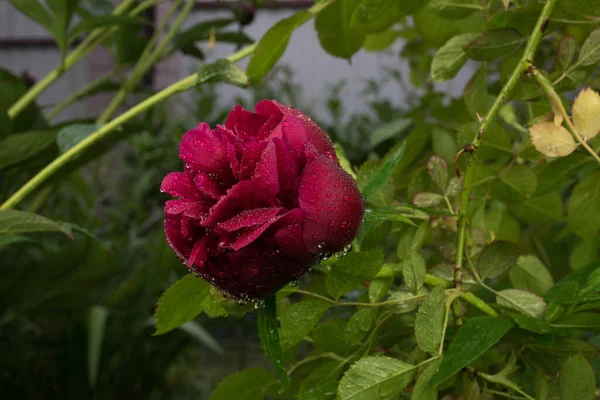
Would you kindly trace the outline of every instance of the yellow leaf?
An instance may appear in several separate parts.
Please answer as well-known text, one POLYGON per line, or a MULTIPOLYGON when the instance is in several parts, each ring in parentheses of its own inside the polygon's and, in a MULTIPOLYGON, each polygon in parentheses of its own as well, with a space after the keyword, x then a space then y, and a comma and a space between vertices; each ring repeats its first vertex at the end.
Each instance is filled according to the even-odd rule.
POLYGON ((550 157, 562 157, 570 154, 576 149, 577 145, 569 132, 562 126, 558 127, 552 122, 541 122, 531 127, 529 131, 533 145, 541 153, 550 157))
POLYGON ((572 114, 573 122, 577 131, 582 137, 585 140, 591 139, 600 132, 600 95, 596 92, 589 88, 581 91, 575 100, 573 105, 572 114))

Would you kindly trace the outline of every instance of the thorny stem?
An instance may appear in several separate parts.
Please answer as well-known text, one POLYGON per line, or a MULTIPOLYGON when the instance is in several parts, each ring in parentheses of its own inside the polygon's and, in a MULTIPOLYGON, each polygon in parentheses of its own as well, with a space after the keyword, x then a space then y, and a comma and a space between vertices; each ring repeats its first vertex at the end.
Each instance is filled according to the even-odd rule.
POLYGON ((465 148, 465 152, 470 152, 471 154, 468 160, 463 188, 461 195, 459 215, 456 260, 454 274, 454 283, 456 288, 462 289, 462 272, 468 220, 467 215, 478 152, 482 137, 489 128, 501 108, 508 99, 516 86, 523 73, 526 73, 530 64, 533 59, 542 36, 545 23, 550 17, 557 0, 547 0, 543 8, 519 62, 481 123, 480 127, 471 144, 465 148))
POLYGON ((573 124, 559 96, 554 89, 552 83, 531 64, 529 71, 547 95, 554 109, 558 111, 566 123, 568 130, 572 134, 582 147, 586 149, 600 165, 600 157, 587 143, 581 136, 573 124))

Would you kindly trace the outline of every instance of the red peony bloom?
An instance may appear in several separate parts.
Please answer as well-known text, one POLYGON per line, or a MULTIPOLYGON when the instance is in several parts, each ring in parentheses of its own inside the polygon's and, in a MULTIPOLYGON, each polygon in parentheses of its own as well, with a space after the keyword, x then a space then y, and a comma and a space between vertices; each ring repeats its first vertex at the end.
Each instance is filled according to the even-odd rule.
POLYGON ((304 274, 326 253, 339 251, 349 244, 358 231, 364 212, 363 198, 351 176, 341 168, 330 140, 318 126, 299 111, 274 101, 262 100, 256 106, 256 114, 237 106, 230 113, 224 126, 218 125, 215 130, 203 123, 184 134, 180 146, 180 157, 185 163, 184 172, 172 172, 163 179, 161 190, 180 199, 167 201, 165 208, 165 231, 169 245, 192 271, 235 298, 257 299, 264 298, 304 274))

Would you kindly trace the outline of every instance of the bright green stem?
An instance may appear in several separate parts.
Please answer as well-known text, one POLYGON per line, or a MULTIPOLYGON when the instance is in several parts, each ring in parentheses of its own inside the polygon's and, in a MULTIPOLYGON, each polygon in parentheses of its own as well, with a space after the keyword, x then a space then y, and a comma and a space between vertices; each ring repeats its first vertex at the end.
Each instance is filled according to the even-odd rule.
POLYGON ((498 316, 498 313, 491 307, 481 299, 473 294, 469 292, 460 292, 460 298, 461 298, 490 316, 498 316))
POLYGON ((551 82, 532 65, 530 69, 531 73, 548 97, 554 109, 560 113, 567 125, 568 129, 578 142, 583 147, 587 150, 600 165, 600 157, 587 143, 581 136, 573 124, 558 94, 555 90, 551 82))
MULTIPOLYGON (((128 95, 135 87, 140 82, 143 77, 160 58, 166 46, 168 45, 183 23, 192 9, 195 0, 187 0, 185 5, 172 27, 170 28, 165 37, 154 50, 152 50, 154 43, 161 31, 157 31, 146 47, 137 65, 127 80, 122 86, 109 105, 98 119, 96 123, 101 124, 106 123, 114 114, 123 103, 128 95)), ((160 30, 164 27, 178 6, 179 1, 175 1, 173 5, 168 11, 161 23, 160 30)))
MULTIPOLYGON (((157 104, 174 95, 189 89, 196 85, 197 75, 193 74, 175 83, 138 104, 103 126, 58 157, 32 178, 0 206, 0 210, 4 210, 13 208, 23 200, 44 182, 60 169, 61 166, 74 159, 79 154, 99 141, 110 132, 116 128, 157 104)), ((228 61, 235 62, 251 54, 257 46, 251 45, 228 57, 228 61)))
POLYGON ((65 109, 77 101, 87 96, 98 88, 104 84, 108 82, 120 72, 118 69, 113 69, 113 70, 104 75, 75 92, 66 99, 57 105, 47 114, 46 118, 50 120, 54 118, 58 115, 65 109))
POLYGON ((483 120, 478 131, 475 136, 469 149, 471 154, 468 160, 462 194, 461 193, 456 259, 454 275, 455 286, 459 288, 462 284, 462 271, 466 238, 466 231, 468 223, 468 219, 467 214, 473 182, 475 167, 477 160, 478 148, 485 133, 489 128, 502 106, 507 101, 522 75, 526 73, 533 59, 538 46, 543 34, 544 25, 551 15, 557 0, 547 0, 545 4, 529 39, 521 59, 483 120))
MULTIPOLYGON (((55 68, 41 80, 36 84, 8 110, 9 117, 13 119, 18 115, 55 81, 59 78, 69 69, 77 63, 99 44, 104 38, 105 33, 116 31, 111 28, 101 28, 92 31, 65 59, 61 65, 55 68)), ((135 0, 125 0, 114 10, 113 15, 119 15, 126 11, 131 5, 135 3, 135 0)))

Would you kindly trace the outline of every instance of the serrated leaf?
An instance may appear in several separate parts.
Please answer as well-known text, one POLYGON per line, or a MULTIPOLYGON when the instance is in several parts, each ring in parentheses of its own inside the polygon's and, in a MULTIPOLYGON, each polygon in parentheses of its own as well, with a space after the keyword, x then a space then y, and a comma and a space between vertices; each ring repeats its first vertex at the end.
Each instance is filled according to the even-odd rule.
POLYGON ((278 316, 280 323, 281 346, 284 351, 299 343, 304 337, 308 335, 313 328, 325 313, 333 304, 318 298, 310 298, 294 303, 286 308, 285 312, 278 316))
POLYGON ((580 353, 569 358, 563 365, 560 372, 560 400, 591 400, 595 399, 596 384, 594 371, 588 362, 580 353))
POLYGON ((541 296, 554 285, 554 282, 552 276, 544 264, 534 255, 523 255, 518 258, 516 265, 511 269, 509 274, 511 283, 515 289, 519 289, 526 290, 541 296))
POLYGON ((501 305, 507 307, 512 308, 532 317, 538 318, 538 319, 542 318, 545 312, 547 305, 543 298, 531 292, 519 289, 507 289, 500 291, 496 298, 496 302, 501 305))
POLYGON ((347 339, 346 331, 347 323, 345 319, 338 317, 332 317, 320 322, 312 331, 311 336, 315 350, 322 353, 331 352, 338 354, 343 354, 349 351, 351 346, 347 339))
POLYGON ((393 282, 393 278, 389 277, 382 277, 380 278, 376 278, 370 281, 368 290, 369 298, 369 302, 374 303, 379 302, 382 298, 386 296, 393 282))
POLYGON ((395 30, 390 28, 390 29, 377 33, 367 35, 363 47, 364 50, 370 52, 378 52, 388 48, 395 42, 397 37, 399 36, 399 32, 395 30))
POLYGON ((391 312, 400 314, 409 313, 417 308, 418 300, 416 299, 408 300, 416 296, 412 293, 404 291, 396 291, 391 294, 386 301, 395 302, 395 303, 387 305, 387 309, 391 312))
POLYGON ((427 169, 430 176, 432 180, 441 191, 445 191, 448 184, 448 180, 449 176, 447 163, 445 159, 436 155, 431 156, 427 163, 427 169))
POLYGON ((471 33, 465 33, 452 38, 437 50, 431 63, 431 70, 430 68, 431 79, 435 82, 441 82, 455 77, 458 72, 464 65, 468 58, 463 47, 473 40, 478 35, 471 33))
POLYGON ((210 396, 210 400, 229 400, 233 399, 246 400, 261 400, 265 398, 261 391, 274 380, 274 376, 268 371, 262 368, 248 368, 224 378, 217 386, 210 396))
POLYGON ((532 143, 539 152, 550 157, 563 157, 572 153, 577 147, 577 145, 570 133, 562 126, 557 126, 552 122, 541 122, 532 126, 529 131, 532 143))
POLYGON ((403 142, 401 146, 390 154, 385 157, 379 169, 365 186, 362 193, 367 200, 377 192, 387 181, 391 177, 403 156, 407 142, 403 142))
POLYGON ((432 385, 431 382, 437 371, 442 360, 441 358, 437 358, 430 363, 429 363, 421 373, 418 378, 415 385, 414 390, 412 394, 412 399, 417 400, 437 400, 438 398, 437 394, 438 394, 436 386, 432 385))
POLYGON ((312 14, 304 10, 302 10, 287 18, 281 20, 271 27, 262 37, 257 44, 252 56, 246 69, 246 72, 250 80, 257 82, 261 80, 273 67, 281 57, 285 51, 292 33, 300 26, 312 18, 312 14))
POLYGON ((443 323, 445 312, 445 307, 446 297, 444 289, 437 285, 425 298, 417 313, 415 323, 415 332, 417 344, 422 350, 431 354, 437 354, 440 346, 443 334, 443 323))
POLYGON ((368 251, 366 252, 352 252, 347 255, 335 263, 327 276, 326 284, 327 290, 334 298, 338 298, 350 290, 362 286, 363 282, 372 279, 381 268, 383 261, 383 253, 380 251, 368 251))
POLYGON ((59 232, 68 235, 63 226, 58 223, 43 216, 29 212, 14 210, 4 210, 0 212, 0 235, 21 233, 42 232, 59 232))
POLYGON ((573 36, 567 35, 560 40, 558 45, 557 52, 554 64, 554 69, 558 71, 566 71, 571 64, 573 60, 578 47, 576 39, 573 36))
POLYGON ((517 261, 519 254, 519 248, 514 244, 507 241, 499 241, 497 240, 486 246, 479 257, 478 264, 478 269, 480 277, 484 280, 488 278, 493 278, 498 276, 509 270, 517 261))
POLYGON ((580 182, 574 188, 568 203, 567 220, 571 229, 577 233, 580 237, 591 237, 598 234, 600 227, 600 172, 593 172, 589 174, 580 182))
MULTIPOLYGON (((379 207, 385 207, 391 204, 395 193, 395 186, 393 177, 390 177, 374 194, 369 197, 368 202, 379 207)), ((363 190, 375 176, 378 172, 381 166, 381 161, 375 160, 368 160, 358 169, 356 181, 359 190, 363 190)))
POLYGON ((272 295, 266 299, 263 307, 258 310, 257 320, 258 334, 260 339, 261 347, 270 360, 280 381, 280 390, 283 391, 289 387, 290 381, 284 362, 283 353, 277 324, 276 305, 276 296, 272 295))
POLYGON ((398 210, 381 208, 382 209, 365 209, 365 221, 393 221, 402 222, 412 226, 416 227, 416 224, 408 218, 399 213, 398 210))
POLYGON ((508 172, 500 177, 501 182, 505 184, 520 195, 527 198, 534 194, 536 190, 538 182, 537 177, 531 168, 519 165, 510 169, 508 172))
POLYGON ((476 72, 464 88, 464 101, 467 108, 473 118, 484 116, 487 112, 491 105, 491 97, 488 92, 487 71, 485 64, 484 63, 480 69, 476 72))
POLYGON ((600 4, 595 0, 564 0, 565 9, 573 12, 584 15, 595 16, 600 16, 600 4))
POLYGON ((484 316, 483 317, 476 317, 468 319, 458 330, 432 382, 433 385, 438 385, 458 372, 463 368, 467 366, 495 344, 514 326, 504 318, 484 316))
POLYGON ((545 293, 544 298, 549 302, 553 302, 559 304, 571 304, 586 300, 586 296, 581 294, 581 290, 580 289, 587 286, 591 276, 595 272, 600 268, 600 261, 597 261, 568 274, 559 281, 545 293))
POLYGON ((429 7, 440 16, 447 19, 461 19, 470 15, 476 11, 483 10, 483 6, 475 0, 431 0, 429 3, 429 7))
POLYGON ((371 328, 377 316, 379 311, 377 308, 372 307, 370 308, 364 308, 353 314, 348 321, 345 332, 347 341, 352 345, 359 344, 371 328))
POLYGON ((493 30, 482 34, 464 46, 464 50, 468 57, 477 61, 489 61, 509 55, 525 42, 526 38, 520 35, 516 30, 510 29, 502 29, 498 30, 493 30))
POLYGON ((210 292, 211 285, 207 282, 191 274, 188 274, 176 282, 165 291, 159 300, 155 315, 156 321, 156 330, 155 335, 163 334, 176 328, 193 319, 201 313, 205 312, 209 313, 213 316, 223 315, 227 314, 221 305, 215 302, 210 292))
POLYGON ((15 166, 33 158, 49 148, 56 140, 56 130, 48 130, 46 131, 35 131, 13 134, 0 141, 0 170, 15 166))
POLYGON ((351 27, 351 20, 354 12, 362 1, 360 0, 348 0, 340 1, 338 0, 325 7, 322 11, 318 13, 315 19, 315 27, 317 31, 319 42, 325 51, 334 56, 346 59, 350 59, 363 45, 367 34, 362 29, 351 27))
POLYGON ((411 251, 403 262, 402 267, 403 274, 404 280, 407 286, 412 293, 417 293, 419 289, 423 286, 425 279, 426 273, 426 269, 425 262, 421 256, 415 251, 411 251))
POLYGON ((425 41, 439 47, 458 34, 462 33, 458 23, 456 21, 445 19, 436 14, 429 6, 422 8, 412 16, 416 30, 425 41))
POLYGON ((338 396, 340 400, 366 400, 384 398, 392 398, 400 393, 412 378, 414 371, 414 366, 394 358, 383 356, 369 356, 361 359, 351 366, 341 380, 338 389, 338 396))
POLYGON ((582 136, 583 140, 588 140, 596 136, 600 130, 600 95, 596 92, 589 88, 588 88, 581 91, 573 103, 572 115, 573 123, 578 133, 582 136))
POLYGON ((422 192, 423 193, 418 193, 414 196, 412 200, 413 204, 419 207, 426 207, 424 208, 434 207, 441 203, 444 199, 444 196, 438 193, 422 192))
POLYGON ((589 65, 596 64, 600 61, 600 28, 595 28, 590 34, 583 43, 576 65, 585 66, 589 65))

